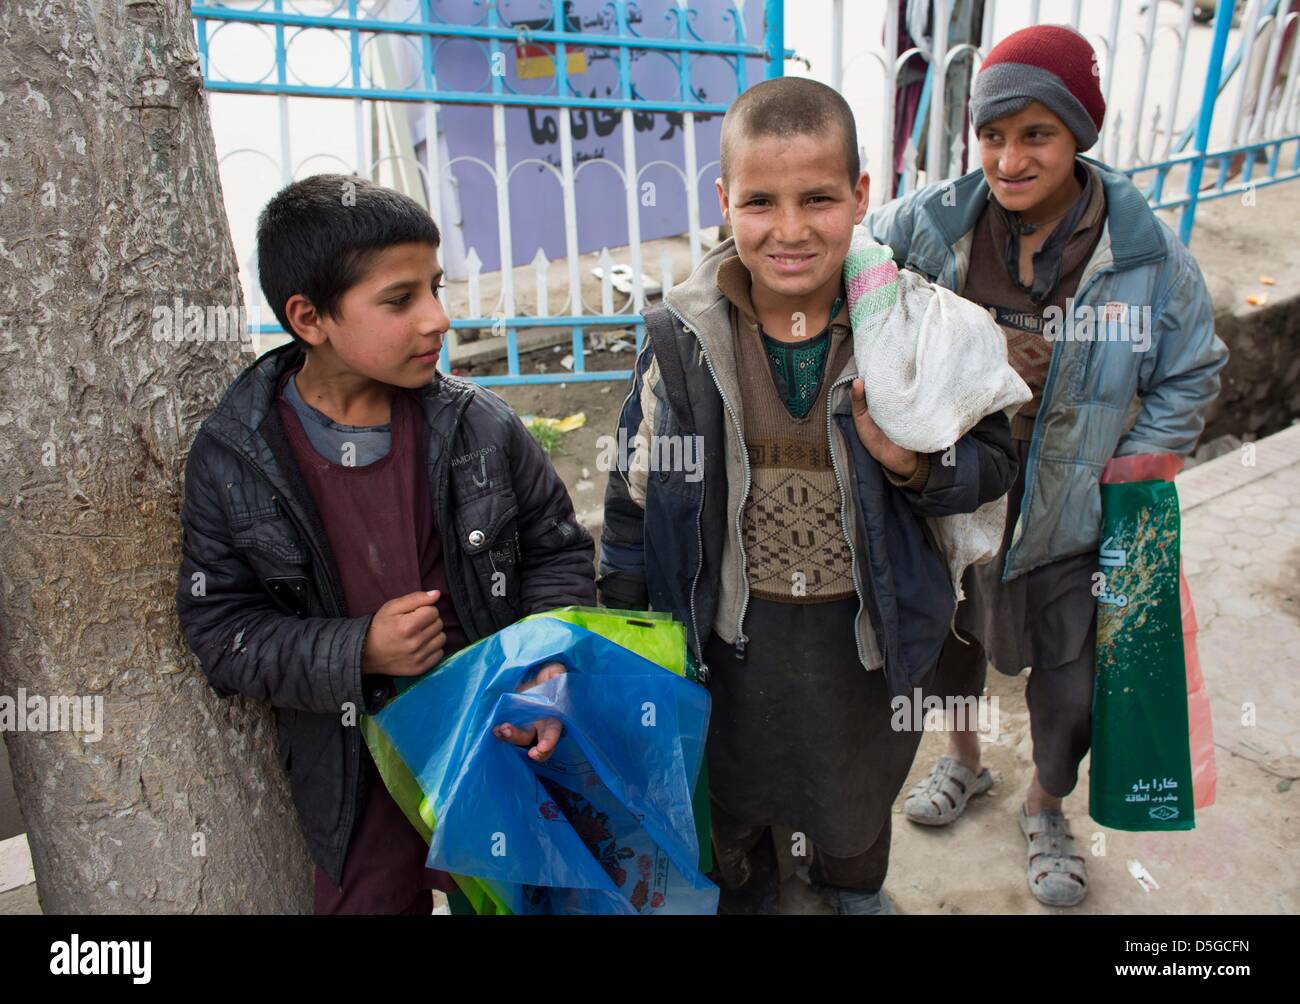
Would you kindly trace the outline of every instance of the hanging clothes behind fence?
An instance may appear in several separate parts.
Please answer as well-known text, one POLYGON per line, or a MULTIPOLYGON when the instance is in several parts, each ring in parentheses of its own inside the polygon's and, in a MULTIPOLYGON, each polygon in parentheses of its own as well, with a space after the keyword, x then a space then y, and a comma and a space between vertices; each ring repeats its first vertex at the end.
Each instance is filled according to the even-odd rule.
MULTIPOLYGON (((922 101, 929 64, 927 57, 933 46, 933 0, 895 0, 899 8, 899 34, 895 58, 915 46, 927 55, 913 54, 899 71, 895 95, 894 156, 887 197, 891 199, 907 190, 909 175, 924 164, 927 156, 928 100, 922 101)), ((946 146, 940 164, 942 178, 954 177, 968 171, 969 151, 966 139, 969 123, 967 106, 973 72, 973 59, 968 52, 954 60, 946 76, 944 108, 946 146), (954 163, 953 138, 960 137, 960 164, 954 163)), ((981 45, 985 0, 954 0, 949 11, 948 48, 967 43, 981 45)))

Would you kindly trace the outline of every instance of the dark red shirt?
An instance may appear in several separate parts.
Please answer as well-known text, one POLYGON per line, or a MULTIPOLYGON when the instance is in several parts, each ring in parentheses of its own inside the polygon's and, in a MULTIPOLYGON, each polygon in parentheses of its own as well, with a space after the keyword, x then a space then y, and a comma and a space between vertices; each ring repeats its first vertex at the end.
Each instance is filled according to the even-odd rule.
POLYGON ((391 445, 388 454, 366 466, 344 466, 317 454, 292 406, 280 395, 277 400, 280 416, 305 483, 317 507, 337 566, 349 618, 371 614, 391 599, 420 590, 438 589, 442 594, 437 603, 447 637, 444 657, 469 644, 450 599, 441 541, 435 526, 426 465, 426 431, 419 399, 412 393, 398 388, 392 398, 391 445))
MULTIPOLYGON (((390 449, 382 458, 363 466, 345 466, 321 456, 312 445, 293 406, 283 397, 283 379, 276 403, 295 459, 320 515, 338 570, 348 617, 374 614, 387 600, 419 590, 440 589, 438 604, 446 635, 444 657, 469 644, 449 596, 440 537, 435 528, 426 465, 426 431, 420 402, 413 393, 400 389, 393 394, 390 449)), ((455 889, 449 874, 424 868, 428 848, 383 785, 368 750, 362 761, 366 776, 365 799, 346 853, 341 887, 336 888, 319 866, 314 873, 314 912, 318 914, 428 914, 433 904, 429 888, 455 889)))

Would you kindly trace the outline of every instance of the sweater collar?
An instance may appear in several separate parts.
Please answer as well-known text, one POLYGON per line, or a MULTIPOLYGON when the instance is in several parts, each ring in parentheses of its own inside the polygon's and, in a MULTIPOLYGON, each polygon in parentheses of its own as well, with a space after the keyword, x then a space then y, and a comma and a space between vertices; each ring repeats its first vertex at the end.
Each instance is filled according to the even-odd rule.
POLYGON ((993 247, 1001 252, 1011 281, 1027 292, 1035 304, 1045 303, 1063 276, 1084 262, 1095 242, 1105 217, 1105 195, 1100 179, 1088 164, 1075 159, 1075 175, 1081 186, 1079 195, 1032 257, 1033 278, 1027 287, 1020 281, 1020 237, 1037 229, 1036 225, 1024 223, 1020 213, 1006 209, 990 191, 987 210, 993 247))

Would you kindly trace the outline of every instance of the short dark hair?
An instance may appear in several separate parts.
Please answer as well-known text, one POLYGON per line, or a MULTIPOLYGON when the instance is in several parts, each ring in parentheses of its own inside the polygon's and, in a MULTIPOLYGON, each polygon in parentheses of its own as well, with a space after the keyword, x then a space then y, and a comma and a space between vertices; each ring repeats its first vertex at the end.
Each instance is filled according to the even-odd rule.
POLYGON ((284 305, 295 293, 305 296, 317 310, 337 320, 339 304, 344 294, 362 279, 380 251, 395 244, 414 242, 440 246, 440 231, 429 213, 410 197, 357 176, 322 174, 294 182, 282 189, 266 205, 259 216, 257 234, 257 261, 261 288, 278 321, 294 339, 306 345, 290 325, 284 305))
POLYGON ((796 77, 780 77, 761 82, 746 90, 733 101, 723 119, 720 146, 720 171, 724 188, 729 187, 729 168, 735 144, 743 139, 761 136, 784 137, 795 135, 822 135, 837 127, 843 139, 844 153, 851 185, 856 185, 861 172, 856 129, 852 110, 839 92, 819 81, 796 77))

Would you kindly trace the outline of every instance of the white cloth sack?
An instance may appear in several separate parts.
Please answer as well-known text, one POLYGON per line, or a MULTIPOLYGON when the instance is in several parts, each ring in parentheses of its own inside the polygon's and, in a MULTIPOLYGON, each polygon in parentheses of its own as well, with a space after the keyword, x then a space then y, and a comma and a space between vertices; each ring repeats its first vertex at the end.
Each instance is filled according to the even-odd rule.
MULTIPOLYGON (((907 270, 898 270, 898 300, 892 308, 871 315, 853 331, 856 368, 863 379, 867 407, 874 421, 891 441, 909 450, 938 455, 930 463, 944 463, 943 453, 987 415, 1003 410, 1009 417, 1033 395, 1008 361, 1004 334, 984 308, 907 270)), ((1005 495, 972 513, 930 518, 929 523, 946 557, 958 599, 962 598, 960 582, 966 566, 990 561, 1000 548, 1008 503, 1005 495)), ((873 243, 862 227, 855 229, 854 248, 873 243)), ((955 463, 956 450, 947 459, 955 463)))

